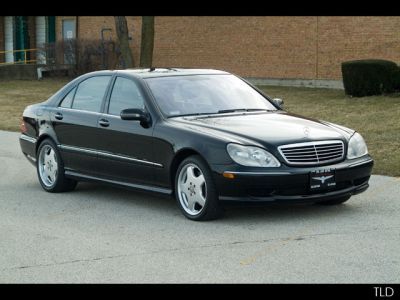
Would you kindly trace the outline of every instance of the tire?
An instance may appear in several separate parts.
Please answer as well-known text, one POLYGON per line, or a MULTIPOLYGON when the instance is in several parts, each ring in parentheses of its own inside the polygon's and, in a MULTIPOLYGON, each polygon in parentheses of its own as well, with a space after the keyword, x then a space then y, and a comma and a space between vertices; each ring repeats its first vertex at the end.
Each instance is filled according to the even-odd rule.
POLYGON ((325 201, 317 202, 317 204, 322 205, 339 205, 344 203, 350 199, 352 197, 350 196, 342 196, 344 197, 333 198, 335 199, 325 201))
POLYGON ((36 166, 38 178, 41 185, 44 190, 48 192, 54 193, 70 191, 74 189, 77 185, 77 181, 70 179, 65 177, 65 172, 63 162, 57 147, 53 141, 49 139, 44 139, 41 143, 38 149, 37 154, 36 166))
POLYGON ((181 162, 177 170, 175 178, 175 196, 179 207, 185 217, 191 220, 198 221, 202 221, 215 219, 221 216, 222 210, 219 203, 217 190, 210 169, 205 161, 199 155, 194 155, 187 158, 181 162))

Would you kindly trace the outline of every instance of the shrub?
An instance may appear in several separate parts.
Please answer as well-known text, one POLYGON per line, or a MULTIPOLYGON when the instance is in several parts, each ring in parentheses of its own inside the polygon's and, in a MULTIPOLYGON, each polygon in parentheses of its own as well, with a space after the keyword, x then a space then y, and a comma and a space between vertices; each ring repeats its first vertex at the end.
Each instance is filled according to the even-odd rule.
POLYGON ((41 55, 46 58, 46 67, 55 76, 61 76, 67 74, 74 77, 88 72, 105 69, 114 69, 120 67, 120 52, 114 41, 90 40, 78 40, 72 39, 70 40, 61 40, 54 43, 47 44, 41 49, 39 49, 41 55))
POLYGON ((397 92, 400 91, 400 67, 398 67, 396 71, 394 73, 393 78, 394 84, 394 88, 397 92))
POLYGON ((396 63, 385 60, 371 59, 369 60, 359 60, 343 62, 342 65, 342 74, 345 93, 349 95, 359 97, 373 95, 379 95, 385 93, 394 93, 396 82, 395 78, 399 68, 396 63))

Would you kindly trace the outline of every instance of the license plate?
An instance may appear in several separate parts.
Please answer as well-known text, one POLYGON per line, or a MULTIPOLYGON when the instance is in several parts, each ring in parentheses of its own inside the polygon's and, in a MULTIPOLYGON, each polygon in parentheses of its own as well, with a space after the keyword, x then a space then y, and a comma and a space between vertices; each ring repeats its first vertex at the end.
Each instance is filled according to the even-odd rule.
POLYGON ((322 190, 326 189, 333 188, 336 186, 335 178, 335 174, 334 170, 328 169, 326 170, 320 170, 312 171, 310 174, 310 190, 314 191, 317 190, 322 190))

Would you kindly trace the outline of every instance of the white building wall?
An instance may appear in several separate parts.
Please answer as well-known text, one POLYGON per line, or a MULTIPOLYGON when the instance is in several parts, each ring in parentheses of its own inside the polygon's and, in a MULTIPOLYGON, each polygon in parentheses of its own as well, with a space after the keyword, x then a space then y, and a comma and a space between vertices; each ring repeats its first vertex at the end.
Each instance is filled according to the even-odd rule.
MULTIPOLYGON (((4 19, 4 31, 5 37, 4 35, 5 41, 5 51, 15 50, 14 49, 14 17, 10 16, 5 16, 4 19)), ((13 52, 6 52, 5 55, 5 62, 14 62, 14 56, 13 52)))
POLYGON ((46 64, 46 58, 44 48, 44 46, 46 42, 46 17, 44 16, 36 16, 36 44, 37 52, 36 57, 38 65, 39 64, 46 64))

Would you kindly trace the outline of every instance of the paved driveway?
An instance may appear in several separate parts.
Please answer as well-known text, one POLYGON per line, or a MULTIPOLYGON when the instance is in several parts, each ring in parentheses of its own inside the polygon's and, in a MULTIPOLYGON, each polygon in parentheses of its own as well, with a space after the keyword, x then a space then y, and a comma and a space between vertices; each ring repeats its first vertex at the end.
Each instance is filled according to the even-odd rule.
POLYGON ((20 153, 17 133, 0 132, 0 282, 149 282, 153 283, 174 282, 195 283, 199 282, 312 283, 356 282, 361 283, 399 283, 400 273, 400 179, 373 175, 370 188, 366 193, 353 197, 346 205, 335 207, 309 206, 240 207, 228 206, 224 218, 216 221, 199 223, 185 220, 172 199, 88 183, 79 184, 76 191, 63 194, 52 194, 44 192, 37 181, 35 169, 20 153))

